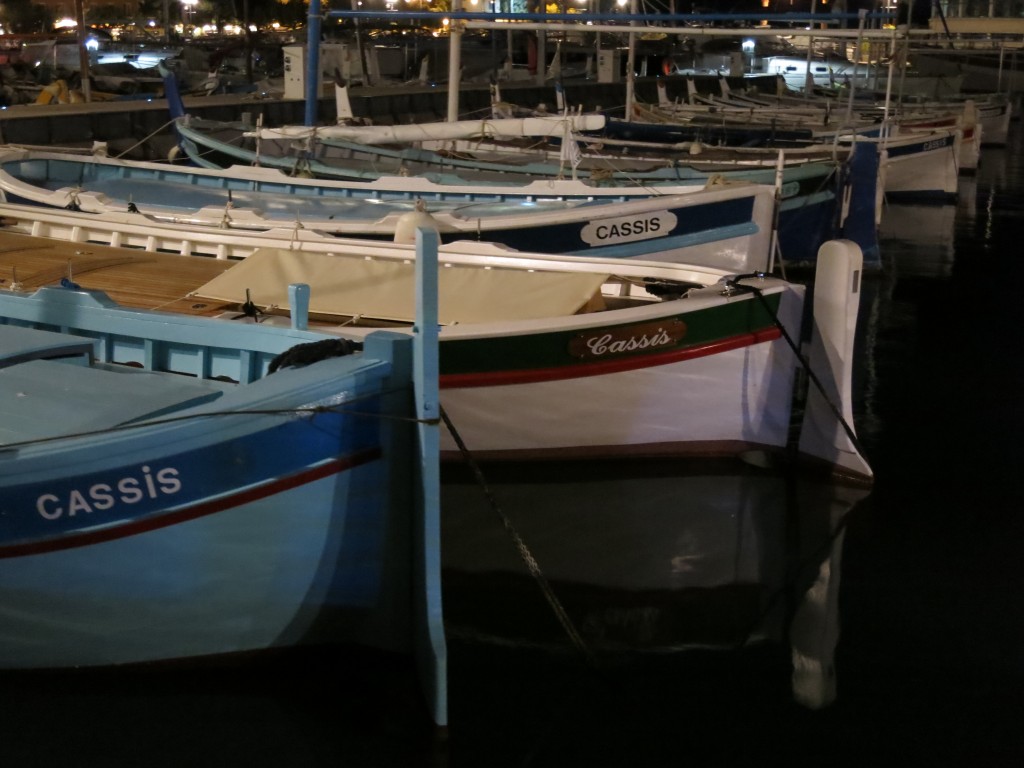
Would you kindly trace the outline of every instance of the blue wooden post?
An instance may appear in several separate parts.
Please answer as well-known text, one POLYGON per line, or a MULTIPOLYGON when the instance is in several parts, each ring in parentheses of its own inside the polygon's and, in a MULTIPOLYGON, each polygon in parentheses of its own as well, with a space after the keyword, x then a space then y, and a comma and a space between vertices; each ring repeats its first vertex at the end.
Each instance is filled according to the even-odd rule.
POLYGON ((846 218, 840 224, 840 237, 852 240, 860 246, 865 266, 876 270, 882 266, 878 236, 877 215, 880 156, 879 146, 875 142, 861 141, 855 143, 846 169, 847 177, 842 194, 849 197, 846 218))
POLYGON ((308 330, 308 325, 310 298, 310 285, 302 283, 297 283, 288 285, 290 313, 291 319, 291 327, 300 330, 308 330))
POLYGON ((321 5, 320 0, 309 0, 306 67, 306 82, 305 125, 311 127, 316 124, 320 91, 320 67, 319 62, 321 27, 321 5))
POLYGON ((421 500, 419 525, 416 532, 418 561, 414 570, 416 610, 415 619, 415 645, 421 684, 436 725, 447 726, 447 653, 444 633, 441 592, 440 491, 440 421, 438 339, 438 255, 439 235, 429 227, 418 227, 416 234, 416 284, 418 289, 414 343, 413 373, 420 454, 421 500))

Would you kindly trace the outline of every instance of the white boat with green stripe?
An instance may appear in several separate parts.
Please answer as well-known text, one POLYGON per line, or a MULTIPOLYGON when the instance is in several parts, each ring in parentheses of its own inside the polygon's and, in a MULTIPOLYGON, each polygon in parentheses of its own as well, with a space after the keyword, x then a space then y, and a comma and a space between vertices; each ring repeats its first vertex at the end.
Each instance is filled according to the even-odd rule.
MULTIPOLYGON (((533 460, 632 456, 739 457, 756 451, 799 457, 833 475, 860 481, 871 480, 871 470, 857 444, 850 407, 850 370, 862 264, 860 249, 850 241, 829 241, 819 257, 814 313, 804 312, 805 287, 763 274, 740 276, 713 268, 633 260, 589 259, 517 254, 484 244, 454 243, 441 248, 439 297, 441 402, 451 425, 441 442, 445 458, 456 458, 462 449, 486 460, 533 460), (807 365, 813 382, 802 425, 794 425, 797 371, 807 365), (799 347, 803 338, 812 339, 809 353, 799 347), (799 429, 799 446, 790 442, 799 429), (801 326, 806 314, 812 327, 801 326)), ((267 311, 265 322, 295 322, 295 316, 348 335, 366 333, 383 325, 411 331, 415 307, 397 297, 409 296, 414 265, 406 253, 313 253, 269 248, 260 250, 195 291, 193 297, 241 303, 248 298, 267 311), (291 306, 287 286, 296 282, 312 286, 308 305, 291 306)))

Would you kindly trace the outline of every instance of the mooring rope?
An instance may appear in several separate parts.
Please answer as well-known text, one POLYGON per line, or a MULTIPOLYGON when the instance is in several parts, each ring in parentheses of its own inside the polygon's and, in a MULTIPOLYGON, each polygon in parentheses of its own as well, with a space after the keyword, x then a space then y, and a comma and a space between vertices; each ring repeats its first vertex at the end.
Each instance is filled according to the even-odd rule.
POLYGON ((751 293, 755 295, 776 326, 806 372, 810 381, 815 385, 832 413, 839 422, 854 448, 859 454, 866 455, 861 444, 852 428, 845 419, 839 408, 832 400, 818 377, 803 354, 765 298, 760 288, 752 285, 741 284, 739 280, 754 278, 765 278, 764 273, 751 273, 732 277, 726 280, 726 284, 735 289, 751 293))
MULTIPOLYGON (((258 416, 285 416, 309 418, 311 423, 316 415, 331 413, 393 422, 435 424, 436 420, 426 420, 415 417, 360 410, 349 407, 347 405, 311 406, 275 409, 245 409, 202 412, 164 417, 79 432, 56 435, 2 444, 0 448, 1 453, 31 446, 95 436, 129 431, 181 422, 237 416, 245 417, 258 416)), ((349 403, 354 403, 380 395, 391 394, 402 390, 390 389, 353 398, 349 403)))
POLYGON ((596 666, 596 658, 575 626, 528 547, 507 515, 502 510, 488 484, 481 469, 452 422, 443 406, 440 410, 442 420, 452 436, 461 454, 473 473, 491 508, 501 521, 533 578, 537 583, 560 623, 573 644, 584 656, 591 665, 596 666))
POLYGON ((129 152, 140 146, 167 128, 175 123, 175 119, 173 118, 165 123, 149 134, 131 146, 114 156, 114 159, 121 159, 129 152))

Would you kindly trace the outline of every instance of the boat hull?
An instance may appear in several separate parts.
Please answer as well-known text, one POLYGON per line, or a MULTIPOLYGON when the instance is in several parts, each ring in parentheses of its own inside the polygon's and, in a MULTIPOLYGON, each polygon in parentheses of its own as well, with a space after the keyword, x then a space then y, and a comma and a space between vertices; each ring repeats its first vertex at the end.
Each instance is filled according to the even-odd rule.
POLYGON ((5 414, 0 482, 0 516, 5 521, 0 541, 0 668, 103 666, 212 656, 308 643, 344 640, 394 650, 411 648, 409 596, 412 435, 408 423, 383 416, 410 416, 409 340, 388 333, 366 340, 371 353, 328 359, 238 383, 212 381, 218 367, 211 350, 188 344, 191 332, 215 346, 230 335, 253 341, 239 356, 243 370, 255 371, 261 353, 278 354, 295 344, 289 332, 260 326, 230 327, 220 321, 124 310, 77 291, 49 289, 32 296, 12 293, 0 303, 7 331, 0 368, 0 387, 22 394, 17 412, 44 420, 49 396, 88 401, 98 416, 59 423, 59 413, 46 424, 5 414), (30 333, 33 344, 40 338, 96 339, 96 364, 67 361, 63 351, 36 360, 9 345, 30 333), (135 402, 150 403, 156 391, 187 389, 182 409, 152 406, 144 415, 120 415, 135 402), (167 345, 156 336, 147 346, 124 343, 140 324, 178 339, 167 345), (199 386, 203 397, 187 394, 199 386))
MULTIPOLYGON (((294 185, 281 180, 244 184, 240 179, 216 189, 204 175, 144 166, 14 154, 2 166, 0 190, 12 215, 18 206, 39 206, 66 214, 65 205, 95 218, 80 220, 89 229, 135 223, 148 232, 169 231, 169 238, 193 242, 222 240, 225 230, 266 240, 274 227, 291 244, 297 228, 340 237, 407 242, 413 223, 437 228, 444 244, 472 238, 497 243, 524 252, 695 263, 740 272, 768 270, 776 202, 772 189, 763 185, 714 185, 685 194, 579 195, 567 196, 505 193, 445 194, 445 199, 410 199, 407 192, 379 190, 374 192, 294 185), (66 185, 71 178, 79 180, 74 188, 66 185)), ((808 207, 811 211, 830 210, 835 195, 820 192, 808 207)), ((821 234, 804 227, 803 234, 821 234)), ((29 209, 27 217, 39 221, 29 209)))
MULTIPOLYGON (((491 358, 475 358, 442 332, 442 402, 462 443, 477 456, 495 459, 589 458, 634 455, 720 456, 756 449, 782 449, 788 439, 796 361, 772 315, 793 334, 798 327, 804 291, 796 287, 767 297, 773 310, 766 313, 749 294, 743 302, 679 316, 667 316, 610 327, 585 327, 555 335, 521 336, 515 344, 526 351, 518 358, 514 350, 494 345, 491 358)), ((457 455, 455 435, 442 435, 442 449, 446 458, 457 455)))
POLYGON ((315 626, 332 621, 335 630, 322 639, 337 639, 338 622, 352 624, 341 609, 371 611, 381 596, 380 551, 384 540, 383 519, 353 510, 357 498, 370 509, 374 487, 386 480, 378 464, 356 468, 211 515, 110 541, 0 560, 0 664, 6 668, 45 668, 111 665, 226 654, 316 641, 315 626), (348 556, 362 552, 370 556, 355 560, 348 556))
MULTIPOLYGON (((462 441, 477 456, 493 459, 591 458, 621 456, 725 456, 756 449, 782 449, 787 442, 795 367, 790 352, 781 340, 757 342, 739 349, 674 364, 575 379, 486 387, 444 388, 441 399, 462 441), (710 381, 718 382, 713 388, 705 385, 710 381)), ((449 434, 441 445, 448 458, 457 456, 455 440, 449 434)))
POLYGON ((835 235, 841 173, 828 162, 789 167, 783 173, 775 221, 775 193, 768 185, 710 183, 706 188, 671 184, 646 187, 603 187, 569 180, 501 185, 439 185, 424 179, 396 179, 350 184, 286 178, 265 169, 185 170, 145 163, 119 163, 101 158, 68 158, 16 150, 7 154, 0 177, 0 194, 11 208, 3 212, 13 219, 21 205, 36 234, 53 233, 49 216, 30 207, 55 209, 66 217, 68 207, 96 217, 76 220, 85 238, 110 243, 145 242, 166 230, 161 242, 177 241, 176 252, 188 244, 189 252, 232 257, 223 234, 264 238, 274 236, 294 242, 298 230, 391 241, 407 226, 403 217, 420 199, 445 243, 467 238, 497 242, 522 251, 571 255, 682 261, 742 272, 770 269, 772 228, 777 226, 780 257, 791 263, 814 263, 818 245, 835 235), (124 235, 100 235, 103 225, 122 227, 124 235), (217 245, 203 247, 203 229, 217 245), (129 235, 126 228, 134 224, 140 235, 129 235))
POLYGON ((948 199, 957 197, 958 189, 959 163, 961 134, 959 130, 928 133, 911 133, 888 140, 879 140, 882 151, 882 176, 885 195, 891 199, 948 199))

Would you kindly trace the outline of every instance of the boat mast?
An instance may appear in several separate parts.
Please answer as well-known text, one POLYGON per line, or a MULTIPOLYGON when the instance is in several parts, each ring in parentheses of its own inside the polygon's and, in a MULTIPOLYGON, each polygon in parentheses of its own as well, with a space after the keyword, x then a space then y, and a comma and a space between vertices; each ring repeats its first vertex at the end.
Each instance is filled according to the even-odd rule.
POLYGON ((318 108, 320 85, 320 66, 319 62, 321 27, 321 5, 320 0, 309 0, 307 31, 307 56, 305 89, 306 93, 305 116, 305 125, 311 127, 316 125, 318 108))
POLYGON ((867 14, 867 10, 861 9, 858 14, 858 24, 856 44, 856 48, 857 54, 854 63, 853 76, 851 80, 847 97, 847 107, 845 117, 845 124, 852 127, 853 119, 853 113, 854 95, 857 79, 857 66, 860 60, 860 53, 865 32, 865 23, 867 14))
POLYGON ((625 120, 633 120, 635 66, 636 52, 636 34, 633 29, 637 24, 638 4, 637 0, 631 0, 630 11, 631 19, 629 23, 631 29, 628 38, 627 73, 626 85, 625 120))
POLYGON ((809 33, 807 43, 806 65, 804 87, 804 92, 805 96, 809 97, 814 93, 813 62, 814 37, 813 33, 814 27, 815 0, 811 0, 810 5, 810 21, 808 28, 809 33))
MULTIPOLYGON (((447 112, 447 122, 456 122, 459 117, 459 93, 461 70, 461 45, 464 23, 460 20, 453 17, 450 22, 449 65, 447 112)), ((462 0, 452 0, 452 9, 453 15, 462 12, 462 0)))
POLYGON ((84 0, 75 0, 77 35, 79 54, 81 89, 84 101, 88 103, 91 99, 91 87, 89 71, 89 56, 86 44, 87 36, 84 14, 84 0))

